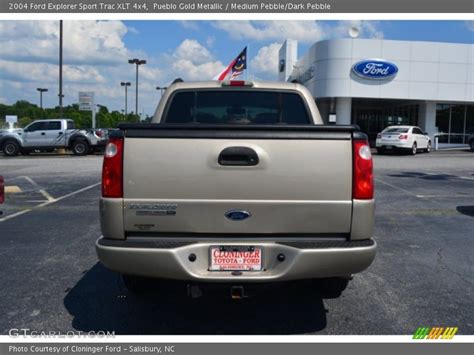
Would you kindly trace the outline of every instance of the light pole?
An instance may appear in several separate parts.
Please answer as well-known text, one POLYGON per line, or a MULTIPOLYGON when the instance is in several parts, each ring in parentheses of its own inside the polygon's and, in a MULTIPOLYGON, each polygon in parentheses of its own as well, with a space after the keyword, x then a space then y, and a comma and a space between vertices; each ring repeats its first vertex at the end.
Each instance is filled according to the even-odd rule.
POLYGON ((37 88, 37 92, 38 90, 40 94, 40 108, 43 109, 43 102, 42 98, 43 96, 43 92, 47 92, 49 90, 46 88, 37 88))
MULTIPOLYGON (((94 121, 93 119, 94 123, 93 128, 96 128, 96 124, 98 128, 99 125, 98 122, 98 118, 96 122, 95 107, 94 108, 94 112, 93 110, 94 116, 94 121)), ((100 111, 100 108, 107 108, 106 106, 99 104, 95 104, 97 105, 93 105, 99 108, 100 111)))
POLYGON ((135 64, 136 66, 136 103, 135 112, 138 113, 138 69, 140 65, 142 65, 146 64, 146 60, 142 60, 135 58, 133 59, 129 59, 128 62, 130 64, 135 64))
POLYGON ((127 114, 127 103, 128 99, 127 98, 128 86, 131 86, 131 83, 129 82, 121 82, 120 85, 124 87, 125 87, 125 117, 127 114))
POLYGON ((63 65, 63 20, 60 20, 59 27, 59 80, 59 107, 60 113, 59 111, 60 116, 59 118, 63 119, 63 97, 64 97, 62 89, 63 81, 62 73, 63 65))
POLYGON ((161 87, 157 86, 156 89, 157 90, 159 90, 162 98, 163 95, 163 92, 168 88, 166 87, 161 87))

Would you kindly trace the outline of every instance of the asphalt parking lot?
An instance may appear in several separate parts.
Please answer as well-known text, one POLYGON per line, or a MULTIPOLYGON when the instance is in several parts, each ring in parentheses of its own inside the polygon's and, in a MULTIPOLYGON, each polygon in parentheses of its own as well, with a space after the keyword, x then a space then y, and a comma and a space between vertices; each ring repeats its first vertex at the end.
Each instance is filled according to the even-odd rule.
POLYGON ((126 291, 118 274, 109 271, 99 264, 94 249, 94 242, 100 234, 98 213, 102 156, 33 156, 8 159, 0 156, 0 174, 4 176, 8 186, 17 186, 17 192, 8 194, 0 220, 0 334, 7 334, 10 328, 25 328, 41 331, 114 331, 118 334, 412 334, 420 326, 458 326, 460 334, 473 334, 474 306, 473 287, 474 263, 474 154, 466 151, 446 151, 414 156, 375 156, 376 196, 377 203, 375 238, 378 244, 378 252, 375 262, 369 269, 355 277, 340 298, 324 298, 318 291, 304 283, 291 284, 260 293, 249 299, 236 302, 213 291, 197 299, 187 298, 184 285, 178 283, 142 296, 133 296, 126 291))

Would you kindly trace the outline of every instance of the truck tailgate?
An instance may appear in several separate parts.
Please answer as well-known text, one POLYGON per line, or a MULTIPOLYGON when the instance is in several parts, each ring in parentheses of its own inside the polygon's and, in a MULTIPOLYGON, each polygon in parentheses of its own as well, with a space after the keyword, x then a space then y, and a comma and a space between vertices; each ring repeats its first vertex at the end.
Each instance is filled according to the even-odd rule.
POLYGON ((246 131, 239 132, 222 130, 215 132, 188 130, 178 130, 174 132, 166 130, 125 130, 124 159, 124 228, 126 232, 151 232, 255 234, 266 233, 299 234, 303 233, 314 234, 350 233, 352 204, 352 149, 350 131, 321 132, 303 131, 290 134, 281 130, 274 134, 246 131), (249 148, 258 154, 258 164, 246 166, 220 165, 218 159, 223 150, 230 147, 249 148), (248 212, 245 219, 229 218, 228 211, 248 212))

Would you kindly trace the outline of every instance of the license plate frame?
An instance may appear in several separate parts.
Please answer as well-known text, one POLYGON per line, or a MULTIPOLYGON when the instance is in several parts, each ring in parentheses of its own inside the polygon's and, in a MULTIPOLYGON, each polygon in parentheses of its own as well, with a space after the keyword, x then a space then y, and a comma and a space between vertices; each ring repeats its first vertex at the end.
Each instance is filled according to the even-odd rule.
MULTIPOLYGON (((234 271, 239 272, 258 272, 263 270, 263 264, 264 260, 263 249, 261 246, 247 245, 211 245, 209 248, 209 257, 208 270, 214 272, 230 272, 234 271), (222 264, 216 263, 217 259, 213 252, 216 248, 219 252, 242 253, 251 253, 248 258, 252 258, 252 260, 259 260, 259 263, 255 262, 245 263, 244 261, 240 263, 228 263, 222 264)), ((228 255, 221 258, 230 259, 242 259, 235 256, 228 255)))

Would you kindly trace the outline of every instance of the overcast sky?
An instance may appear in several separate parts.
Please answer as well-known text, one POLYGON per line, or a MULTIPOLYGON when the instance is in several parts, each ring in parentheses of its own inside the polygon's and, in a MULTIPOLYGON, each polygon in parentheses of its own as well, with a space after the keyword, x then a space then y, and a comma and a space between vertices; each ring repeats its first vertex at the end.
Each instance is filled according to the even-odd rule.
MULTIPOLYGON (((467 43, 474 43, 474 21, 64 21, 64 105, 78 102, 78 91, 95 91, 96 103, 106 105, 113 110, 122 110, 124 105, 124 93, 120 81, 132 81, 129 96, 129 111, 133 110, 135 105, 134 85, 135 79, 134 67, 126 62, 130 58, 146 59, 148 63, 140 67, 140 101, 139 110, 147 114, 152 114, 159 99, 159 93, 154 87, 168 85, 174 78, 181 77, 186 80, 208 80, 214 78, 247 44, 251 77, 268 80, 275 80, 277 75, 278 51, 283 41, 288 38, 299 40, 299 56, 303 55, 314 41, 331 38, 347 38, 349 27, 358 26, 361 31, 360 38, 376 38, 467 43)), ((0 21, 0 103, 11 104, 21 99, 39 103, 38 87, 45 87, 50 90, 44 94, 44 107, 52 107, 58 104, 58 46, 59 28, 58 21, 0 21)))

